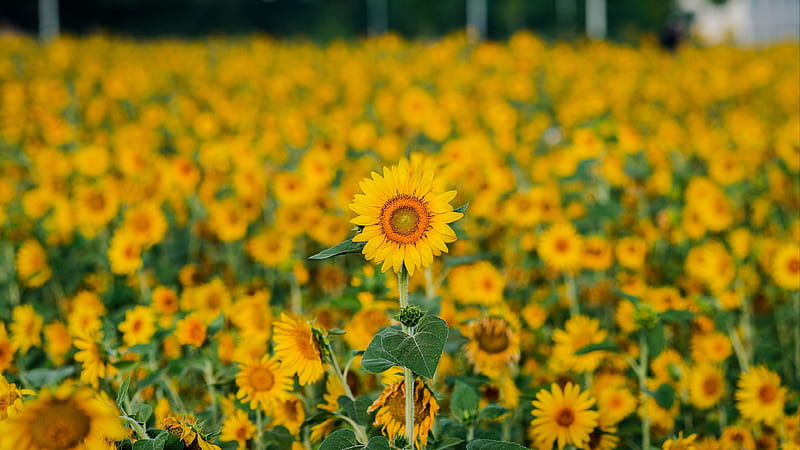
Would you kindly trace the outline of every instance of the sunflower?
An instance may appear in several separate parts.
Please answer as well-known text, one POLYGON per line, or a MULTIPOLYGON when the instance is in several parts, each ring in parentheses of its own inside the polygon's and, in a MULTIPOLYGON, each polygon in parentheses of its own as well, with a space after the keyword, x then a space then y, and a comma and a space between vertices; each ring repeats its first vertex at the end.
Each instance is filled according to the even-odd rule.
POLYGON ((584 245, 582 261, 583 267, 592 270, 604 270, 610 267, 613 261, 613 253, 610 243, 604 238, 600 236, 592 236, 587 238, 584 245))
MULTIPOLYGON (((376 412, 374 426, 380 426, 383 434, 391 439, 398 435, 405 436, 405 384, 402 380, 386 387, 379 396, 367 410, 368 413, 376 412)), ((439 409, 439 405, 432 392, 421 379, 417 379, 414 385, 414 436, 417 443, 416 448, 424 448, 428 440, 428 435, 433 425, 434 419, 439 409)))
POLYGON ((781 386, 780 376, 763 366, 758 366, 741 375, 737 384, 738 389, 735 395, 738 409, 743 417, 756 421, 762 421, 771 426, 783 417, 783 412, 787 389, 781 386))
POLYGON ((103 449, 108 448, 107 442, 124 439, 128 434, 112 406, 97 398, 93 390, 86 388, 75 389, 65 385, 54 391, 43 390, 35 400, 27 402, 19 413, 0 422, 0 436, 4 436, 0 443, 0 450, 52 450, 103 449))
POLYGON ((534 409, 532 413, 534 417, 530 425, 529 436, 541 447, 552 448, 553 444, 557 441, 559 449, 563 449, 566 445, 572 445, 581 448, 589 443, 590 435, 598 423, 599 412, 588 409, 594 404, 595 400, 588 391, 580 392, 580 387, 570 382, 563 389, 554 382, 551 386, 551 391, 539 390, 533 403, 534 409))
MULTIPOLYGON (((45 351, 53 362, 58 366, 63 365, 66 353, 72 348, 72 339, 66 326, 62 321, 53 321, 44 327, 45 347, 45 351)), ((3 363, 0 363, 1 368, 3 363)))
POLYGON ((17 252, 16 259, 16 270, 18 276, 25 286, 32 287, 38 287, 45 283, 52 276, 52 271, 48 264, 46 251, 38 241, 32 239, 24 242, 17 252))
POLYGON ((692 369, 689 375, 689 391, 691 403, 698 408, 702 409, 709 408, 717 404, 725 393, 725 387, 724 374, 719 368, 707 363, 704 363, 692 369))
POLYGON ((553 339, 555 343, 553 350, 553 357, 569 368, 578 372, 591 372, 597 367, 606 355, 604 351, 597 351, 575 356, 575 352, 588 345, 602 342, 607 337, 607 330, 599 330, 599 320, 580 315, 567 320, 564 330, 554 330, 553 339))
POLYGON ((297 436, 305 419, 305 415, 304 404, 301 398, 293 394, 290 398, 280 401, 274 406, 269 411, 273 419, 270 425, 274 427, 279 426, 284 426, 292 434, 297 436))
POLYGON ((221 434, 219 438, 222 441, 237 441, 239 448, 247 448, 247 441, 251 439, 255 435, 256 427, 249 418, 247 413, 241 410, 237 409, 232 416, 227 417, 223 422, 221 428, 221 434))
POLYGON ((254 409, 260 406, 264 408, 273 408, 281 402, 291 398, 291 391, 293 387, 292 374, 281 366, 277 358, 265 355, 259 360, 254 360, 242 366, 236 377, 236 383, 239 388, 236 396, 245 403, 250 403, 250 408, 254 409))
POLYGON ((85 331, 77 335, 74 344, 78 350, 74 356, 75 361, 82 362, 82 368, 80 378, 81 380, 97 388, 99 379, 115 374, 116 370, 111 364, 106 364, 103 352, 100 347, 103 337, 102 331, 97 330, 95 331, 85 331))
POLYGON ((383 327, 390 325, 391 321, 383 308, 374 306, 363 307, 354 315, 350 321, 344 328, 345 333, 343 337, 351 349, 360 351, 365 350, 375 334, 383 327))
POLYGON ((558 271, 574 272, 580 268, 582 263, 584 242, 582 237, 577 232, 573 225, 567 222, 555 223, 540 236, 537 248, 539 255, 547 266, 558 271))
POLYGON ((149 248, 163 240, 169 227, 165 216, 160 206, 154 203, 144 203, 126 211, 124 221, 122 226, 132 237, 138 244, 145 248, 149 248))
POLYGON ((723 430, 719 440, 720 448, 734 450, 740 450, 755 449, 756 447, 755 441, 750 431, 742 426, 737 426, 733 425, 727 427, 723 430))
POLYGON ((22 410, 23 406, 23 402, 22 399, 23 395, 35 395, 34 391, 27 389, 18 389, 16 385, 8 382, 4 376, 0 374, 0 422, 8 418, 8 417, 12 417, 22 410))
POLYGON ((41 333, 43 326, 43 319, 34 309, 32 305, 17 305, 12 312, 12 322, 9 327, 11 334, 11 342, 15 350, 19 350, 23 354, 27 353, 30 348, 41 346, 41 333))
POLYGON ((643 238, 635 236, 630 236, 620 239, 617 243, 615 249, 616 259, 621 266, 635 270, 640 270, 644 266, 647 249, 647 245, 643 238))
POLYGON ((695 362, 704 361, 714 363, 721 363, 727 359, 732 353, 732 345, 729 337, 721 332, 713 332, 705 334, 697 334, 692 337, 690 344, 692 358, 695 362))
POLYGON ((257 262, 269 267, 276 267, 289 260, 293 247, 293 240, 288 236, 275 230, 265 230, 247 241, 246 249, 249 255, 257 262))
POLYGON ((454 268, 448 277, 448 284, 455 299, 461 303, 485 305, 489 306, 503 303, 503 292, 506 285, 506 279, 494 265, 487 261, 480 261, 472 264, 462 265, 454 268))
POLYGON ((126 346, 130 346, 149 343, 156 330, 155 323, 155 315, 150 307, 139 305, 132 309, 127 311, 125 315, 125 320, 118 325, 118 329, 123 333, 123 340, 126 346))
POLYGON ((198 313, 192 313, 177 322, 174 335, 177 339, 178 344, 183 345, 191 345, 195 347, 200 347, 206 339, 207 335, 207 326, 201 319, 198 313))
POLYGON ((800 247, 796 244, 786 244, 778 249, 774 254, 771 274, 777 284, 784 289, 792 290, 796 290, 800 289, 800 247))
POLYGON ((507 321, 500 317, 488 317, 469 322, 462 333, 470 340, 464 346, 465 356, 475 368, 477 372, 483 373, 493 379, 499 377, 500 373, 511 364, 518 361, 520 356, 520 341, 519 334, 515 332, 507 321))
POLYGON ((690 450, 694 448, 694 444, 697 434, 692 434, 688 436, 684 437, 682 430, 675 439, 667 439, 662 445, 662 450, 690 450))
POLYGON ((0 321, 0 373, 4 372, 11 364, 13 362, 15 350, 12 341, 9 339, 4 322, 0 321))
POLYGON ((383 176, 374 172, 359 184, 364 194, 356 194, 350 207, 357 215, 351 222, 364 228, 353 238, 353 242, 367 242, 362 251, 366 258, 377 263, 383 262, 382 271, 386 272, 390 267, 397 273, 404 265, 412 277, 417 267, 424 268, 430 265, 434 257, 448 251, 447 245, 458 238, 448 224, 463 218, 463 213, 455 212, 449 202, 456 196, 456 191, 450 191, 440 194, 433 193, 433 171, 419 166, 412 167, 404 160, 398 165, 383 168, 383 176))
POLYGON ((134 273, 142 266, 141 247, 136 238, 129 232, 119 229, 111 239, 108 251, 108 257, 112 272, 116 274, 125 275, 134 273))
POLYGON ((597 393, 598 407, 600 415, 600 421, 607 424, 615 424, 621 421, 635 411, 638 403, 636 397, 631 393, 629 389, 620 386, 601 390, 597 393))
POLYGON ((301 386, 316 382, 324 375, 323 350, 321 332, 304 321, 296 320, 285 314, 281 314, 281 319, 274 324, 273 340, 275 345, 274 350, 276 358, 280 360, 282 368, 289 368, 293 373, 298 375, 301 386))
POLYGON ((176 416, 167 416, 160 425, 161 428, 179 437, 184 445, 186 449, 197 450, 221 450, 219 446, 209 443, 207 437, 203 434, 201 429, 197 422, 196 418, 189 416, 176 416))

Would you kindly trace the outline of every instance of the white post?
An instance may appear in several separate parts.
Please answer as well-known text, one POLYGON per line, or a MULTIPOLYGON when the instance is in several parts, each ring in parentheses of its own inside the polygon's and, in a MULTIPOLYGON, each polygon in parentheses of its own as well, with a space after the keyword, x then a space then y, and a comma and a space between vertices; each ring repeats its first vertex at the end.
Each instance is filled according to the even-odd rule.
POLYGON ((368 33, 371 36, 380 35, 386 33, 388 29, 388 0, 366 0, 367 11, 368 33))
POLYGON ((39 26, 39 37, 41 42, 46 42, 56 38, 59 34, 59 17, 58 0, 39 0, 38 4, 39 26))
POLYGON ((586 34, 592 39, 600 40, 606 38, 607 28, 606 0, 586 0, 586 34))
POLYGON ((466 8, 467 30, 467 35, 470 41, 479 41, 483 39, 487 36, 488 22, 487 0, 467 0, 466 8))

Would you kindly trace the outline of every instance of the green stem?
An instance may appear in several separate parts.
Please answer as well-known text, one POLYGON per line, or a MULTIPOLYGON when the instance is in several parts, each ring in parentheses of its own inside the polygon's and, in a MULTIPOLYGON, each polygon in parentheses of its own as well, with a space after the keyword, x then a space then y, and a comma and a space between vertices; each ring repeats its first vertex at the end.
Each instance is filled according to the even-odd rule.
POLYGON ((569 301, 570 313, 570 317, 575 317, 579 315, 580 311, 577 299, 577 287, 574 275, 569 272, 565 273, 566 289, 566 293, 569 301))
MULTIPOLYGON (((794 354, 795 372, 797 379, 798 383, 800 383, 800 324, 795 323, 794 330, 794 354)), ((794 317, 796 323, 800 318, 800 290, 794 292, 794 310, 795 308, 794 317)))
POLYGON ((299 284, 296 278, 293 273, 289 274, 290 284, 290 308, 291 312, 299 316, 302 315, 302 298, 299 284))
POLYGON ((330 355, 330 360, 331 364, 329 366, 334 373, 341 382, 346 395, 353 400, 356 400, 350 388, 342 371, 340 370, 339 365, 332 348, 330 341, 327 344, 327 348, 330 355))
MULTIPOLYGON (((410 449, 413 450, 415 445, 414 438, 414 377, 411 369, 404 367, 405 397, 405 415, 406 437, 410 449)), ((401 311, 405 308, 409 306, 408 295, 409 276, 404 264, 398 274, 399 302, 401 311)), ((413 328, 403 325, 403 331, 413 337, 414 333, 413 328)))
POLYGON ((137 271, 138 283, 139 281, 140 294, 141 302, 144 304, 149 303, 151 295, 149 286, 146 279, 145 274, 141 268, 137 271))
POLYGON ((136 435, 138 439, 150 439, 145 430, 140 423, 126 415, 120 416, 119 417, 128 423, 133 430, 136 435))
POLYGON ((256 427, 257 425, 255 445, 256 450, 264 450, 263 441, 263 433, 264 429, 263 422, 263 416, 260 404, 256 409, 256 427))
POLYGON ((650 419, 646 411, 647 389, 646 382, 647 372, 649 364, 648 359, 648 349, 647 340, 644 331, 640 330, 640 360, 638 366, 637 374, 639 379, 640 388, 641 404, 643 409, 641 430, 642 434, 642 448, 645 450, 650 450, 650 419))
POLYGON ((433 267, 429 266, 424 269, 425 284, 426 300, 430 300, 434 298, 435 294, 435 286, 433 280, 432 272, 432 268, 433 267))
POLYGON ((206 361, 204 369, 205 380, 209 391, 210 401, 210 407, 211 407, 214 426, 219 426, 219 420, 217 406, 216 391, 214 385, 216 381, 213 372, 213 367, 210 361, 206 361))

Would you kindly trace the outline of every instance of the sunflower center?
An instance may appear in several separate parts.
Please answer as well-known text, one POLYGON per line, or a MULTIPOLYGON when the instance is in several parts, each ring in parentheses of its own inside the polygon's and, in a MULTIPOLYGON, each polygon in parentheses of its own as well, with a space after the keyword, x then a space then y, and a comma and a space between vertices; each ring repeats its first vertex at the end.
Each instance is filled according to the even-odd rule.
POLYGON ((788 266, 788 271, 793 274, 795 274, 800 273, 800 259, 793 259, 789 261, 788 266))
POLYGON ((255 391, 267 391, 271 389, 274 384, 274 376, 271 370, 267 368, 256 368, 250 375, 249 380, 251 385, 255 391))
POLYGON ((401 194, 388 201, 383 207, 380 216, 380 223, 384 236, 390 240, 402 244, 412 244, 420 240, 424 235, 430 224, 430 215, 425 203, 419 199, 409 195, 401 194))
POLYGON ((31 425, 31 438, 35 447, 57 450, 74 448, 88 436, 90 431, 91 418, 71 400, 52 400, 37 416, 31 425))
POLYGON ((558 252, 562 252, 562 253, 569 249, 569 241, 565 239, 557 239, 555 243, 555 247, 558 252))
MULTIPOLYGON (((401 424, 405 425, 405 397, 402 381, 386 400, 386 404, 394 421, 401 424)), ((421 424, 426 415, 427 407, 424 403, 423 396, 423 392, 420 387, 420 382, 418 379, 415 384, 414 413, 414 421, 415 425, 421 424)))
POLYGON ((707 395, 711 396, 716 394, 719 390, 720 386, 719 380, 715 378, 707 378, 703 383, 703 392, 707 395))
POLYGON ((509 338, 506 332, 498 332, 484 331, 479 333, 477 337, 479 347, 487 353, 494 354, 500 353, 506 350, 509 344, 509 338))
POLYGON ((573 411, 569 408, 563 408, 556 416, 556 421, 559 425, 564 427, 568 427, 573 424, 575 420, 575 416, 573 411))
POLYGON ((307 359, 319 359, 319 351, 317 347, 316 343, 310 333, 301 333, 297 339, 297 346, 301 354, 307 359))
POLYGON ((777 389, 772 385, 765 385, 758 389, 758 397, 761 402, 765 404, 771 403, 777 396, 777 389))

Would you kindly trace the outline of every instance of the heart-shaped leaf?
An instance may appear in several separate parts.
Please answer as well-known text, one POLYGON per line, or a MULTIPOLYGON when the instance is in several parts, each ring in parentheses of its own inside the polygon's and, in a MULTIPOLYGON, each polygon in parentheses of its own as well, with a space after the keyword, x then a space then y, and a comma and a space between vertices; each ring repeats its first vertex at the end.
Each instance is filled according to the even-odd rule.
POLYGON ((445 321, 435 316, 424 316, 415 328, 415 332, 413 336, 398 330, 390 330, 383 334, 381 338, 382 347, 398 365, 409 368, 416 373, 429 378, 433 378, 448 336, 448 327, 445 321))
POLYGON ((382 329, 375 335, 363 354, 361 365, 363 369, 371 373, 381 373, 398 364, 388 352, 386 352, 382 344, 382 338, 384 334, 394 329, 400 331, 400 326, 390 326, 382 329))
POLYGON ((348 429, 336 430, 328 436, 319 448, 319 450, 390 450, 389 441, 383 436, 378 436, 372 437, 366 445, 362 444, 357 440, 354 432, 348 429))

